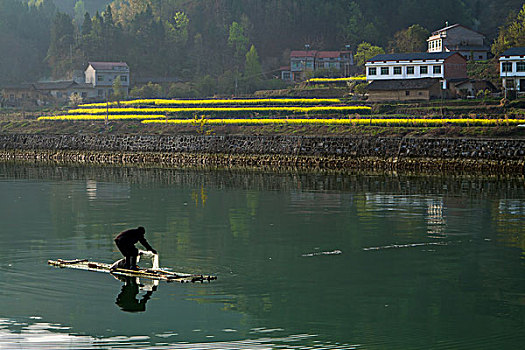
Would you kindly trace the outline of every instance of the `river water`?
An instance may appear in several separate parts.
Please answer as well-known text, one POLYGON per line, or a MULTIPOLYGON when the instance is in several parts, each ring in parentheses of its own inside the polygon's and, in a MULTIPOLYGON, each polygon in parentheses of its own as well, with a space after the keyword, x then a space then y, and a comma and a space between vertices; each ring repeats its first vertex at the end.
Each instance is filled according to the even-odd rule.
POLYGON ((525 180, 486 177, 285 173, 274 173, 240 170, 188 170, 88 167, 68 167, 0 164, 0 349, 412 349, 520 349, 525 342, 525 180), (163 282, 153 287, 145 281, 119 281, 108 274, 50 267, 46 260, 84 258, 107 263, 121 258, 112 241, 118 231, 141 225, 147 228, 146 238, 160 254, 160 266, 183 272, 214 274, 219 278, 211 283, 184 284, 163 282))

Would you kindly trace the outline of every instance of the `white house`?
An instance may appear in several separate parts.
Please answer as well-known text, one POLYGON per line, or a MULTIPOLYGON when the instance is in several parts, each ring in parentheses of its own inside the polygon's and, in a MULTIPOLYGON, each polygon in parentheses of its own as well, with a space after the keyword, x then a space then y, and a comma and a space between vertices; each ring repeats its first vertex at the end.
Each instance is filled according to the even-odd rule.
MULTIPOLYGON (((369 83, 368 88, 370 101, 400 100, 427 100, 442 95, 441 90, 450 90, 450 84, 467 79, 466 60, 463 56, 455 52, 446 52, 430 53, 425 52, 421 53, 381 54, 373 57, 366 62, 366 78, 369 83)), ((449 95, 448 91, 445 95, 449 95)))
POLYGON ((453 52, 427 53, 421 53, 381 54, 375 56, 366 62, 366 75, 367 81, 384 80, 395 80, 418 79, 422 78, 449 79, 466 78, 466 61, 464 57, 457 53, 453 52))
POLYGON ((467 60, 487 60, 490 50, 489 46, 485 45, 485 35, 459 24, 455 24, 433 32, 427 40, 428 44, 428 48, 427 52, 431 53, 440 52, 457 52, 464 56, 467 60))
POLYGON ((105 98, 111 94, 113 83, 117 78, 120 78, 122 88, 127 96, 129 90, 130 72, 128 65, 123 62, 88 62, 88 66, 85 72, 85 82, 92 85, 93 88, 97 90, 97 98, 105 98))
POLYGON ((515 91, 519 93, 525 93, 525 47, 517 47, 506 50, 499 58, 500 66, 500 76, 502 79, 502 84, 506 92, 511 91, 515 91))
POLYGON ((281 69, 283 80, 299 80, 305 78, 305 72, 310 71, 316 71, 322 69, 331 69, 340 72, 341 75, 346 76, 350 76, 350 67, 354 65, 353 55, 351 51, 327 51, 308 50, 304 51, 292 51, 290 55, 290 72, 281 69))

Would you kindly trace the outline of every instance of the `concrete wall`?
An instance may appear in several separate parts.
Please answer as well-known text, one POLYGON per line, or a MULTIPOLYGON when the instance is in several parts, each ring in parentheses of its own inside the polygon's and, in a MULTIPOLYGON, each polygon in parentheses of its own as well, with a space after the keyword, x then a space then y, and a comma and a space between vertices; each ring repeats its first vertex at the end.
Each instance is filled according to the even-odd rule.
POLYGON ((377 163, 379 168, 402 166, 421 168, 442 167, 445 161, 455 167, 464 164, 473 169, 487 165, 492 168, 511 169, 513 173, 523 173, 525 162, 525 140, 453 139, 355 137, 260 136, 182 136, 134 135, 0 135, 0 159, 35 158, 53 159, 56 155, 61 159, 82 162, 99 159, 109 159, 109 163, 125 163, 156 162, 183 165, 184 162, 192 163, 228 165, 232 163, 259 165, 265 163, 309 166, 327 164, 328 168, 372 166, 377 163))
MULTIPOLYGON (((430 98, 430 90, 418 89, 413 89, 411 90, 400 90, 378 91, 374 90, 369 92, 369 96, 368 101, 371 102, 397 101, 428 101, 430 98), (408 96, 406 95, 406 91, 410 91, 408 96)), ((439 82, 437 85, 439 92, 439 82)))

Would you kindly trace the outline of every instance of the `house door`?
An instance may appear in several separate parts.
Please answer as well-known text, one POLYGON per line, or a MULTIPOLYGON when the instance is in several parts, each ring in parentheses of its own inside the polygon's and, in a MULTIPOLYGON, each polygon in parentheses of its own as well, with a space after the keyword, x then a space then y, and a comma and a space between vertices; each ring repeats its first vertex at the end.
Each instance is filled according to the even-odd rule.
POLYGON ((519 91, 521 92, 525 92, 525 79, 520 79, 519 84, 520 84, 519 91))

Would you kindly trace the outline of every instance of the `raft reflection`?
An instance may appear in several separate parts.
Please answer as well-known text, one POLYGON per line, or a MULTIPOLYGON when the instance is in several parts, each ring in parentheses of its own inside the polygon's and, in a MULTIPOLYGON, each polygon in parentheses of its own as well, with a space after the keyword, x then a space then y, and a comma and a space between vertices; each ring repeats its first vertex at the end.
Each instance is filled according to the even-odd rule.
POLYGON ((142 284, 139 278, 126 276, 118 276, 114 275, 115 278, 123 282, 121 290, 116 299, 116 303, 122 311, 135 313, 138 312, 146 312, 146 304, 151 297, 154 291, 156 291, 158 286, 158 281, 149 281, 144 284, 142 284), (145 290, 144 294, 138 295, 145 290))

